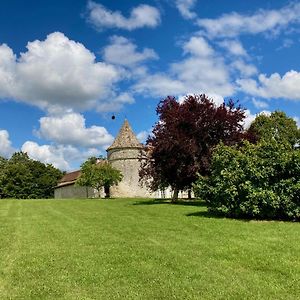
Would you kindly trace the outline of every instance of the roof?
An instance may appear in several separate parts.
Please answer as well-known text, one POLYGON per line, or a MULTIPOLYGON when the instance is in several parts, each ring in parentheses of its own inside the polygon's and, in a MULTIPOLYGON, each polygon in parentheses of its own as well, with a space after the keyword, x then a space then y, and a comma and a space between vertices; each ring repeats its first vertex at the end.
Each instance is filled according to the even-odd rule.
POLYGON ((112 149, 119 148, 141 148, 143 147, 141 143, 139 142, 127 120, 125 118, 125 120, 116 138, 113 143, 107 150, 107 151, 112 149))
POLYGON ((81 172, 80 170, 72 172, 71 172, 64 175, 60 181, 59 181, 57 186, 55 187, 59 187, 74 184, 78 177, 80 176, 81 172))
MULTIPOLYGON (((68 173, 65 174, 58 183, 56 187, 57 188, 64 186, 75 184, 76 180, 78 179, 81 174, 81 172, 82 171, 79 170, 75 171, 68 173)), ((107 163, 107 160, 105 159, 98 159, 96 163, 96 164, 100 164, 107 163)))

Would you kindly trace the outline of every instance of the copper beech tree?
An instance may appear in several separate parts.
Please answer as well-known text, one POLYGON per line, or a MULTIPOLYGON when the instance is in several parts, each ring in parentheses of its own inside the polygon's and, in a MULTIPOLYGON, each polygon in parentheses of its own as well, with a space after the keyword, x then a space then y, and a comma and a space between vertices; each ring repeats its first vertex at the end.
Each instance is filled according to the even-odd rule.
POLYGON ((178 200, 178 191, 191 189, 192 185, 197 178, 197 173, 205 176, 209 173, 210 163, 212 152, 215 146, 222 141, 226 145, 231 145, 236 143, 246 137, 243 128, 243 121, 245 117, 245 110, 236 104, 231 100, 218 106, 205 94, 186 96, 183 102, 178 102, 175 97, 170 96, 163 100, 159 103, 156 110, 159 120, 155 125, 151 136, 149 136, 146 142, 146 150, 141 160, 141 164, 140 175, 141 181, 148 184, 152 190, 155 190, 169 186, 173 189, 173 201, 178 200))

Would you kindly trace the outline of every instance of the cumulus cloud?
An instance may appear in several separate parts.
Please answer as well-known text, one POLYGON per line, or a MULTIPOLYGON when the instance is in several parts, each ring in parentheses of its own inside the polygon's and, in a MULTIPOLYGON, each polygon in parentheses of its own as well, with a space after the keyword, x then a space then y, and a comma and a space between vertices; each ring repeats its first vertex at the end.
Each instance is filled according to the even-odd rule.
POLYGON ((80 43, 70 40, 63 33, 55 32, 47 36, 46 40, 42 41, 37 40, 27 44, 27 51, 21 54, 17 60, 16 57, 8 46, 4 45, 0 45, 0 95, 2 98, 6 97, 25 102, 39 107, 43 109, 54 110, 58 107, 67 109, 70 108, 86 110, 86 109, 97 108, 100 104, 113 102, 115 97, 117 96, 114 90, 114 84, 122 78, 122 71, 119 69, 109 64, 101 62, 96 62, 95 55, 86 48, 80 43))
POLYGON ((1 57, 0 64, 0 97, 4 98, 5 97, 10 97, 14 88, 15 83, 15 79, 16 57, 13 52, 11 48, 10 48, 5 44, 1 45, 0 46, 0 59, 1 57))
POLYGON ((176 96, 189 93, 194 93, 217 94, 223 96, 228 96, 233 94, 234 88, 230 81, 230 75, 222 57, 218 55, 202 36, 195 36, 190 38, 187 42, 183 44, 183 51, 185 55, 184 59, 170 65, 169 72, 167 73, 150 74, 141 78, 133 87, 136 92, 145 92, 155 96, 175 95, 176 96))
POLYGON ((197 17, 196 13, 192 11, 197 1, 198 0, 176 0, 175 3, 176 6, 182 16, 186 19, 193 19, 197 17))
POLYGON ((145 48, 140 52, 137 51, 137 46, 130 41, 126 38, 121 36, 113 36, 110 40, 110 44, 104 48, 103 53, 103 57, 106 62, 127 67, 135 67, 140 64, 148 60, 154 59, 158 59, 158 56, 153 49, 145 48))
POLYGON ((86 147, 84 148, 100 147, 106 149, 113 141, 113 136, 109 134, 106 128, 94 125, 88 128, 87 129, 85 122, 85 118, 81 114, 75 113, 69 113, 62 116, 49 116, 43 117, 39 120, 40 124, 40 129, 36 132, 41 137, 54 142, 61 145, 71 145, 77 147, 86 147))
POLYGON ((183 45, 184 53, 187 54, 191 54, 195 56, 202 57, 212 56, 214 54, 214 50, 213 49, 203 37, 199 36, 194 36, 190 38, 190 40, 183 45))
POLYGON ((89 1, 87 7, 87 21, 93 25, 96 29, 101 30, 108 28, 116 28, 128 30, 132 30, 140 28, 147 27, 153 28, 158 26, 160 23, 160 13, 158 9, 152 6, 144 4, 141 4, 131 10, 129 18, 124 17, 120 11, 112 11, 105 7, 101 4, 96 3, 92 1, 89 1))
POLYGON ((17 150, 13 148, 11 142, 9 138, 9 133, 5 130, 0 130, 0 156, 7 158, 8 158, 17 150))
POLYGON ((26 141, 23 145, 21 149, 22 151, 27 153, 30 158, 40 161, 47 164, 52 164, 56 167, 62 170, 69 171, 73 169, 73 163, 83 162, 88 158, 92 156, 99 156, 100 152, 98 149, 93 148, 83 151, 79 151, 81 150, 72 146, 54 145, 40 145, 35 142, 31 141, 26 141))
POLYGON ((242 91, 254 96, 258 96, 264 98, 281 98, 293 100, 300 100, 300 73, 296 71, 292 70, 283 75, 282 77, 277 73, 272 74, 268 77, 264 74, 260 74, 257 81, 253 79, 242 79, 237 81, 242 91))
POLYGON ((223 15, 219 18, 213 19, 206 18, 198 19, 197 23, 209 37, 214 38, 235 37, 245 33, 252 34, 256 34, 265 32, 278 33, 292 23, 299 23, 300 3, 291 3, 277 10, 263 10, 261 9, 251 15, 243 15, 235 12, 223 15))

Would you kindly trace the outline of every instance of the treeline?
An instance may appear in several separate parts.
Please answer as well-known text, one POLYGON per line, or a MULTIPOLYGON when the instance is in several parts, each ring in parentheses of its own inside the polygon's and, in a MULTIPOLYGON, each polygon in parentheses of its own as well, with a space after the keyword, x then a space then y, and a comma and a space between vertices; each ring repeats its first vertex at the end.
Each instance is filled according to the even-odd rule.
POLYGON ((162 189, 170 186, 174 192, 172 201, 176 202, 179 190, 194 190, 196 196, 206 201, 209 211, 231 217, 253 218, 260 219, 279 219, 300 220, 300 131, 295 121, 287 116, 282 112, 276 111, 269 115, 263 114, 258 116, 247 130, 242 126, 245 119, 245 109, 231 101, 217 106, 213 100, 204 95, 189 95, 180 103, 173 97, 168 97, 160 102, 156 110, 160 120, 155 124, 152 134, 146 142, 147 150, 141 159, 142 165, 140 172, 141 181, 149 185, 152 190, 162 189))
POLYGON ((58 180, 62 177, 63 173, 52 165, 43 163, 29 158, 27 154, 22 152, 15 152, 10 159, 6 159, 0 156, 0 197, 3 198, 35 199, 40 198, 53 198, 54 194, 54 188, 57 184, 58 180))

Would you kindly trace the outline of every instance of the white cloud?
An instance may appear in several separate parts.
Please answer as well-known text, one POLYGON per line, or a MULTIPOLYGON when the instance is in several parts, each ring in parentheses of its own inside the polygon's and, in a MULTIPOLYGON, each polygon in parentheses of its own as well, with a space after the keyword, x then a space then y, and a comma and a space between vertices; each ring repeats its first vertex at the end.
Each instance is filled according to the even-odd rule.
POLYGON ((118 95, 116 95, 113 99, 113 101, 101 102, 103 103, 98 104, 97 109, 98 112, 116 112, 120 110, 125 104, 131 104, 135 102, 135 100, 131 94, 132 93, 125 92, 118 95))
POLYGON ((128 30, 132 30, 144 27, 148 27, 152 28, 157 27, 160 23, 160 13, 158 9, 152 6, 144 4, 141 4, 131 10, 130 16, 128 18, 124 17, 120 11, 112 11, 108 9, 101 4, 96 3, 92 1, 89 1, 87 7, 88 15, 87 20, 99 30, 107 28, 118 28, 128 30))
POLYGON ((67 146, 59 145, 55 146, 51 145, 40 145, 36 143, 31 141, 26 141, 23 145, 21 149, 22 151, 27 153, 30 158, 40 161, 47 164, 52 164, 59 169, 69 171, 73 169, 75 164, 77 163, 76 167, 79 168, 78 162, 81 163, 85 161, 88 158, 92 156, 99 156, 100 152, 98 149, 92 148, 85 151, 81 151, 73 146, 67 146))
POLYGON ((117 94, 114 90, 114 84, 123 77, 120 70, 113 66, 106 63, 95 61, 95 55, 86 48, 80 43, 70 40, 63 33, 55 32, 47 36, 46 40, 42 41, 37 40, 27 44, 27 52, 21 54, 17 60, 11 49, 5 45, 0 46, 0 95, 2 98, 7 97, 34 105, 43 109, 72 108, 85 110, 86 109, 96 108, 104 103, 112 103, 117 94))
POLYGON ((232 55, 236 56, 240 56, 247 57, 248 55, 242 44, 239 41, 235 40, 224 40, 218 44, 224 48, 232 55))
POLYGON ((214 19, 199 19, 197 22, 200 27, 203 28, 207 35, 212 38, 235 37, 241 34, 256 34, 265 32, 276 33, 285 28, 292 23, 299 23, 300 3, 291 3, 278 10, 265 10, 261 9, 251 15, 243 15, 235 12, 222 15, 221 17, 214 19))
POLYGON ((178 96, 189 93, 196 94, 204 93, 207 94, 216 94, 222 96, 228 96, 234 94, 234 88, 230 81, 230 78, 228 70, 223 60, 223 58, 216 53, 214 51, 204 38, 194 36, 182 46, 186 56, 182 61, 176 62, 170 65, 168 73, 148 74, 140 79, 133 87, 136 92, 143 93, 145 92, 151 95, 163 97, 170 95, 178 96))
POLYGON ((298 117, 293 117, 293 118, 297 124, 298 128, 300 128, 300 118, 298 117))
POLYGON ((63 145, 72 145, 72 146, 89 148, 94 147, 100 147, 106 149, 113 141, 113 136, 109 134, 106 128, 98 126, 92 126, 87 129, 85 122, 85 118, 81 115, 77 113, 70 113, 60 116, 51 116, 43 117, 39 120, 40 124, 40 128, 37 132, 40 137, 53 141, 58 144, 63 145))
POLYGON ((9 133, 5 130, 0 130, 0 156, 7 158, 8 158, 17 150, 13 148, 11 142, 9 138, 9 133))
POLYGON ((239 59, 231 63, 230 66, 235 70, 239 71, 241 77, 244 78, 249 77, 258 73, 257 69, 254 65, 245 63, 243 60, 239 59))
POLYGON ((4 98, 5 97, 9 97, 11 94, 11 89, 13 89, 15 84, 15 70, 16 64, 15 66, 16 57, 11 49, 5 44, 1 45, 0 46, 0 59, 1 57, 0 64, 0 97, 4 98))
POLYGON ((174 79, 170 77, 166 74, 160 73, 162 74, 149 74, 142 78, 138 82, 133 85, 133 88, 136 93, 142 93, 140 94, 146 93, 151 95, 160 97, 164 97, 168 95, 174 95, 185 94, 189 89, 185 87, 184 83, 179 80, 174 79))
POLYGON ((257 116, 253 114, 249 111, 251 110, 246 110, 245 112, 245 116, 246 116, 243 123, 245 129, 248 129, 253 121, 254 121, 256 117, 257 116))
POLYGON ((126 38, 121 36, 113 36, 109 45, 104 48, 103 53, 103 57, 106 62, 127 67, 135 67, 139 64, 151 59, 158 59, 158 56, 153 49, 144 48, 142 52, 137 52, 137 46, 130 41, 126 38))
POLYGON ((175 3, 176 6, 182 16, 186 19, 193 19, 197 17, 196 13, 192 11, 197 1, 198 0, 176 0, 175 3))
POLYGON ((292 70, 285 74, 281 77, 278 73, 273 73, 269 78, 264 74, 260 74, 258 78, 258 82, 252 79, 243 79, 236 81, 240 86, 241 90, 246 93, 264 98, 281 98, 295 100, 300 100, 300 73, 296 71, 292 70))
POLYGON ((214 50, 213 49, 203 37, 199 36, 194 36, 190 38, 190 40, 183 45, 184 53, 188 53, 193 55, 203 57, 210 56, 214 54, 214 50))
POLYGON ((252 98, 252 102, 256 108, 260 109, 264 109, 269 107, 269 104, 263 101, 255 99, 256 98, 252 98))

